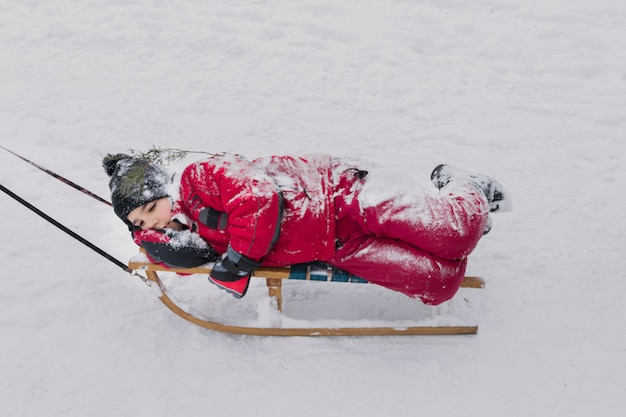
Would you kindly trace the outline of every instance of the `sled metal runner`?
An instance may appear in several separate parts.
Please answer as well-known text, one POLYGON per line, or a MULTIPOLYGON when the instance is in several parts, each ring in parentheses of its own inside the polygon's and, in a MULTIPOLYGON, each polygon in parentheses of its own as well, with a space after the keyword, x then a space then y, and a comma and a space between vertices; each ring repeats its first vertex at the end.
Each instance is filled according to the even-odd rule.
MULTIPOLYGON (((160 290, 158 296, 161 302, 173 312, 182 318, 198 326, 215 331, 234 334, 265 336, 387 336, 396 335, 452 335, 477 334, 478 326, 424 326, 380 327, 318 327, 294 328, 272 327, 249 327, 225 324, 197 317, 180 308, 167 294, 167 290, 157 272, 178 272, 188 274, 210 274, 211 269, 207 267, 183 268, 168 268, 148 262, 138 262, 130 261, 129 269, 146 272, 147 280, 157 285, 160 290)), ((327 270, 326 279, 322 279, 323 275, 320 271, 304 265, 298 265, 299 268, 260 268, 255 271, 254 278, 265 278, 268 288, 270 297, 275 299, 278 310, 282 312, 282 280, 286 279, 309 280, 324 280, 333 281, 332 269, 327 270), (306 271, 306 275, 302 275, 302 267, 306 271)), ((477 277, 465 277, 462 287, 469 288, 484 288, 484 279, 477 277)), ((360 278, 348 276, 347 281, 343 276, 334 281, 351 282, 366 282, 360 278)))

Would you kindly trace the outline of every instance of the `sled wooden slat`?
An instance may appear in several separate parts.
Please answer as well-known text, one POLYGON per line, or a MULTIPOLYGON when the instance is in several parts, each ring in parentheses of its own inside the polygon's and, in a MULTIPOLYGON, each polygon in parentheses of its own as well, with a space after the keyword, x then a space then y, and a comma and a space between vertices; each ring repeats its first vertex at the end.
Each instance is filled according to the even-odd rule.
MULTIPOLYGON (((132 261, 128 263, 131 270, 175 272, 177 273, 196 274, 202 274, 209 275, 212 268, 204 267, 180 268, 170 268, 148 262, 140 262, 132 261)), ((261 267, 254 271, 254 277, 258 278, 275 279, 281 280, 290 279, 290 268, 288 267, 281 268, 269 267, 261 267)), ((484 288, 486 282, 480 277, 466 276, 462 282, 461 287, 466 288, 484 288)), ((310 281, 310 274, 306 279, 310 281)))
MULTIPOLYGON (((211 269, 207 267, 183 268, 167 268, 160 265, 147 262, 129 262, 129 268, 134 270, 145 271, 148 280, 156 284, 160 288, 159 300, 173 312, 182 318, 194 324, 204 328, 216 331, 234 334, 266 336, 375 336, 408 335, 458 335, 477 334, 478 326, 419 326, 397 327, 364 327, 320 328, 284 328, 280 327, 264 328, 232 325, 211 321, 197 317, 185 311, 173 302, 167 294, 167 290, 158 275, 159 271, 176 272, 190 274, 210 274, 211 269)), ((265 278, 269 291, 269 295, 276 300, 278 310, 282 312, 282 280, 290 278, 290 268, 260 268, 255 271, 255 278, 265 278)), ((484 280, 479 277, 465 277, 462 287, 475 288, 484 288, 484 280)))
MULTIPOLYGON (((281 268, 271 267, 261 267, 254 272, 254 277, 259 278, 266 278, 266 283, 270 296, 276 300, 278 310, 282 312, 282 280, 291 279, 291 269, 288 267, 281 268)), ((161 265, 145 262, 129 262, 129 268, 134 270, 153 271, 165 271, 192 274, 210 274, 212 268, 204 267, 182 268, 168 268, 161 265)), ((462 282, 461 287, 466 288, 482 288, 486 285, 484 281, 481 277, 466 276, 462 282)), ((311 280, 313 273, 309 268, 305 280, 311 280)), ((329 281, 332 270, 328 269, 329 281)), ((319 279, 314 280, 319 282, 319 279)))

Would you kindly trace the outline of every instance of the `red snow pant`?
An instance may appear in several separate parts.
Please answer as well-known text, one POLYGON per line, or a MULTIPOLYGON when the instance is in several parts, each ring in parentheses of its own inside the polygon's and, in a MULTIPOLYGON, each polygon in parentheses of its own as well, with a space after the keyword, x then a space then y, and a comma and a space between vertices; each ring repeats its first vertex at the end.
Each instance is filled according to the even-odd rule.
POLYGON ((468 256, 476 246, 486 227, 489 212, 486 198, 470 184, 451 182, 436 193, 420 190, 418 186, 414 190, 374 200, 378 192, 368 192, 368 178, 359 179, 349 171, 343 174, 338 185, 335 201, 337 221, 336 225, 337 249, 332 265, 371 282, 421 300, 426 304, 437 305, 452 298, 460 286, 464 277, 468 256))

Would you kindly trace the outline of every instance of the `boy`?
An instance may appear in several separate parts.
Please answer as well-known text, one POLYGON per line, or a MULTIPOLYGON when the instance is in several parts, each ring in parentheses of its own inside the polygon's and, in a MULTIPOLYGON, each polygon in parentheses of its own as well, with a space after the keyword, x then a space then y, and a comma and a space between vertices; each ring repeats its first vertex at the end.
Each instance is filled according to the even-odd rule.
POLYGON ((217 260, 209 279, 238 298, 245 295, 252 272, 260 266, 282 266, 314 261, 322 261, 374 283, 422 300, 426 304, 437 305, 451 298, 459 288, 465 272, 468 256, 491 226, 489 213, 511 210, 509 195, 498 182, 482 174, 472 174, 448 165, 440 165, 432 171, 431 180, 438 190, 422 190, 416 185, 397 187, 401 174, 391 176, 379 169, 352 163, 326 155, 298 156, 273 156, 249 161, 239 155, 217 154, 186 167, 177 182, 163 167, 144 159, 118 154, 106 156, 102 163, 111 179, 109 183, 115 212, 129 227, 137 243, 144 247, 153 260, 167 265, 189 267, 217 260))

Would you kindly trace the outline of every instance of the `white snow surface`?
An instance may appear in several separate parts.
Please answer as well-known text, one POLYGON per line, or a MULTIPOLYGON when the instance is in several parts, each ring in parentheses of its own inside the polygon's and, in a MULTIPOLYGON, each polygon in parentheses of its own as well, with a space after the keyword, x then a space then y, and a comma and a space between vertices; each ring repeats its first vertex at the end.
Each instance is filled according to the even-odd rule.
MULTIPOLYGON (((104 154, 158 147, 259 156, 323 152, 368 159, 400 170, 426 186, 431 170, 442 161, 496 177, 514 197, 514 211, 493 216, 493 228, 471 256, 467 274, 485 276, 487 288, 461 291, 453 301, 435 309, 371 285, 311 283, 286 286, 284 319, 272 311, 262 282, 256 282, 240 302, 206 284, 204 278, 168 278, 181 303, 193 307, 198 297, 208 305, 200 313, 246 323, 294 325, 404 323, 478 323, 477 336, 329 338, 269 338, 220 334, 194 326, 167 310, 148 287, 1 193, 0 197, 2 288, 0 292, 0 415, 5 416, 416 416, 622 416, 626 389, 625 157, 626 109, 626 2, 614 0, 495 0, 195 1, 22 1, 0 0, 0 144, 108 199, 108 180, 100 164, 104 154)), ((138 252, 126 228, 109 207, 73 189, 0 149, 0 183, 125 263, 138 252)))

